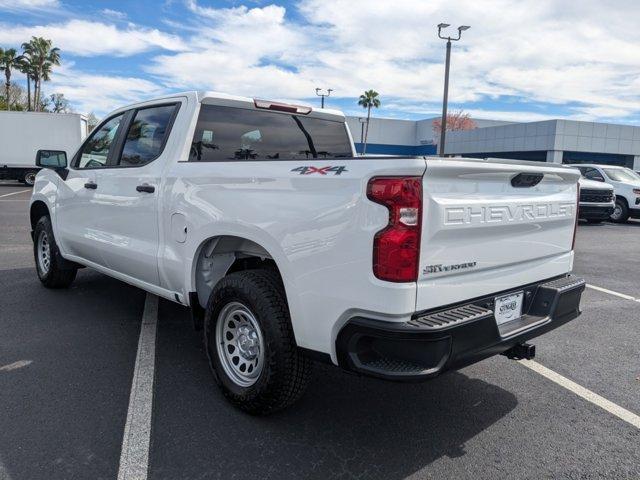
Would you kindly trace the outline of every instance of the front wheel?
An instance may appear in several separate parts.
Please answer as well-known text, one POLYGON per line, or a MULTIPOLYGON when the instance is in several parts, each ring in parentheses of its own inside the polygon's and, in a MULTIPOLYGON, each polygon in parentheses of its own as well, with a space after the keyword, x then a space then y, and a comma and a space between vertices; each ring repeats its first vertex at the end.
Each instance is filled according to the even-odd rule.
POLYGON ((629 217, 628 209, 627 205, 624 201, 620 199, 616 199, 616 202, 614 210, 610 217, 613 222, 622 223, 627 221, 629 217))
POLYGON ((38 277, 44 286, 48 288, 65 288, 71 285, 77 274, 77 268, 65 261, 58 249, 53 233, 51 222, 49 216, 43 216, 38 221, 34 230, 34 255, 38 277))
POLYGON ((286 408, 300 398, 305 390, 310 375, 310 360, 303 355, 296 346, 285 295, 279 276, 274 272, 263 270, 249 270, 230 274, 222 279, 211 293, 206 310, 204 331, 206 348, 210 364, 217 382, 226 398, 237 407, 251 414, 264 415, 286 408))

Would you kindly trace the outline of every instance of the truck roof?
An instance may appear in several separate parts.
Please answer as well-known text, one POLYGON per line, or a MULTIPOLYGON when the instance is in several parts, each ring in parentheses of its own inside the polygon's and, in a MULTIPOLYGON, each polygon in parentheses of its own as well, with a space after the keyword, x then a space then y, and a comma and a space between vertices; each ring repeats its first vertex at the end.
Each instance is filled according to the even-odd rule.
MULTIPOLYGON (((185 97, 204 104, 226 106, 232 106, 240 108, 244 108, 257 109, 255 102, 259 100, 270 101, 273 103, 284 103, 290 105, 295 105, 294 103, 258 98, 253 98, 219 92, 209 91, 186 91, 184 92, 179 92, 134 103, 117 109, 116 111, 129 109, 133 107, 163 100, 168 100, 180 97, 185 97)), ((341 111, 332 109, 324 109, 298 104, 297 106, 307 107, 311 110, 307 115, 317 117, 344 121, 345 117, 341 111)))
POLYGON ((60 116, 77 116, 82 118, 86 120, 87 116, 83 114, 79 113, 72 112, 64 113, 44 112, 24 111, 8 111, 4 110, 0 111, 0 115, 9 115, 32 116, 48 116, 46 115, 56 116, 57 119, 60 116))

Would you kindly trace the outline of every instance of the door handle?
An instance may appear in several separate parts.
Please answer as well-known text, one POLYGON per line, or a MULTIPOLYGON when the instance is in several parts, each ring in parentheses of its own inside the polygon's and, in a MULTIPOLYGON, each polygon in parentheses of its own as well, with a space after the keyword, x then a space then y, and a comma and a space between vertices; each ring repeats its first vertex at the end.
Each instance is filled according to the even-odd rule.
POLYGON ((91 181, 84 184, 84 188, 89 189, 97 189, 97 187, 98 185, 94 182, 91 181))
POLYGON ((151 185, 145 184, 141 184, 143 185, 139 185, 136 187, 136 191, 141 192, 152 193, 155 191, 155 187, 151 185))

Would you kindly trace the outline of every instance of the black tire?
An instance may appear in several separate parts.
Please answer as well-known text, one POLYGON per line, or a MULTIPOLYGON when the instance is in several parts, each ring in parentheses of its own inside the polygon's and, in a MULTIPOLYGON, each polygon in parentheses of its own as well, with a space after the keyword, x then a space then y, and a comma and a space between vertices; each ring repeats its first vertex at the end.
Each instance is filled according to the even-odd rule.
POLYGON ((604 221, 601 219, 587 219, 587 223, 592 224, 600 224, 604 221))
POLYGON ((48 288, 65 288, 69 287, 76 277, 77 271, 77 267, 72 263, 67 261, 62 257, 56 244, 49 216, 43 216, 37 221, 34 231, 34 257, 38 276, 43 285, 48 288), (49 251, 48 256, 49 260, 47 265, 39 259, 39 249, 43 248, 40 240, 43 235, 45 236, 49 251))
POLYGON ((238 408, 253 415, 266 415, 285 408, 297 401, 303 394, 310 378, 311 366, 310 360, 302 354, 296 345, 290 319, 289 311, 280 277, 274 272, 266 270, 247 270, 230 274, 221 280, 212 291, 206 309, 204 324, 204 339, 210 366, 215 378, 225 397, 238 408), (240 386, 225 370, 216 342, 216 328, 221 312, 232 303, 247 307, 259 325, 264 345, 263 361, 259 375, 253 384, 248 386, 240 386))
POLYGON ((28 186, 33 186, 35 182, 35 177, 39 171, 35 170, 33 171, 29 171, 25 172, 21 179, 21 182, 28 186))
POLYGON ((623 223, 627 221, 629 217, 628 207, 626 201, 618 198, 616 200, 616 206, 614 212, 610 217, 613 222, 619 223, 623 223), (618 209, 620 209, 618 215, 618 209))

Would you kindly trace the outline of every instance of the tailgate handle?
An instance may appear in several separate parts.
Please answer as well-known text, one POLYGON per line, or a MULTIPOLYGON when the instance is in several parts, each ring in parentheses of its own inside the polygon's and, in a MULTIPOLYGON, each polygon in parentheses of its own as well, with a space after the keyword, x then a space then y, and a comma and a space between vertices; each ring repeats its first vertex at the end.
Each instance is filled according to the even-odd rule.
POLYGON ((532 187, 538 184, 543 179, 544 173, 523 173, 518 174, 511 179, 511 185, 515 188, 525 188, 532 187))

